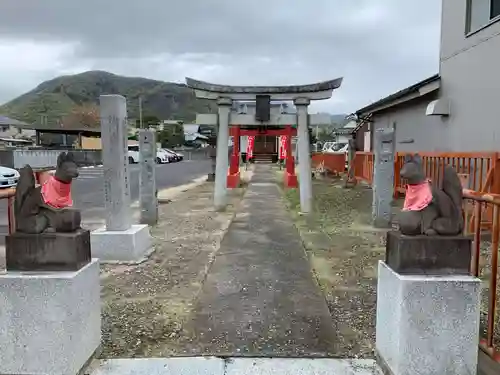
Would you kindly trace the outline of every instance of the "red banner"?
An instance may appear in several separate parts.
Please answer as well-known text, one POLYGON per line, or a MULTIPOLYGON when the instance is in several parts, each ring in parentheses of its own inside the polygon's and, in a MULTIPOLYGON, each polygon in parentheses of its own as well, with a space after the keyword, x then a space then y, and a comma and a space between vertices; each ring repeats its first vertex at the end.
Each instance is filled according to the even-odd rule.
POLYGON ((248 160, 252 158, 253 156, 253 152, 255 136, 248 136, 247 149, 247 155, 246 159, 248 160))
POLYGON ((287 152, 286 146, 287 142, 287 137, 285 134, 284 136, 280 136, 279 141, 279 158, 280 160, 284 160, 286 158, 287 152))

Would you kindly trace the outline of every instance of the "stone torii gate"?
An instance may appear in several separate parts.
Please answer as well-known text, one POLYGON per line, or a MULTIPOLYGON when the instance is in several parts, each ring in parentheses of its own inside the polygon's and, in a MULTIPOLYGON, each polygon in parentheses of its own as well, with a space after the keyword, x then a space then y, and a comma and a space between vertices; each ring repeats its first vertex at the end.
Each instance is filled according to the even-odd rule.
POLYGON ((229 125, 242 125, 260 127, 286 127, 297 123, 299 171, 299 182, 301 211, 308 214, 312 208, 312 186, 309 135, 308 126, 310 122, 315 123, 320 119, 311 119, 307 110, 311 100, 324 100, 332 97, 333 90, 341 86, 342 78, 306 85, 280 86, 234 86, 214 84, 192 79, 186 78, 186 85, 193 89, 197 98, 212 100, 217 100, 218 108, 218 114, 208 116, 203 123, 208 125, 214 121, 218 126, 216 168, 214 195, 214 204, 217 210, 226 206, 228 164, 229 158, 227 146, 229 141, 229 125), (255 114, 251 115, 230 112, 234 101, 256 101, 255 114), (270 110, 272 101, 293 101, 296 108, 296 114, 276 113, 270 110))

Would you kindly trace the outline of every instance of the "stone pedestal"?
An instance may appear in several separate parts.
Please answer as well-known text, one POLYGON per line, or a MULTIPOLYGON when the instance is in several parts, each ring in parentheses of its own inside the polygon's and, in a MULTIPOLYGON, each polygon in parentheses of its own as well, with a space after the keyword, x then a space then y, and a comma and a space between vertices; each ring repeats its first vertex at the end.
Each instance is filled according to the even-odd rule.
POLYGON ((410 236, 403 235, 398 231, 390 231, 387 235, 387 239, 386 258, 385 263, 396 272, 400 274, 453 275, 469 275, 472 251, 472 236, 410 236))
POLYGON ((378 275, 376 332, 376 348, 379 363, 387 374, 400 375, 467 375, 476 374, 478 355, 480 299, 480 280, 472 276, 460 275, 402 275, 396 272, 381 260, 379 264, 378 275))
POLYGON ((41 375, 76 375, 89 360, 100 345, 101 333, 99 267, 98 260, 95 259, 77 271, 47 272, 8 272, 0 276, 0 374, 41 375))
POLYGON ((104 263, 139 263, 145 260, 153 251, 148 225, 132 225, 128 230, 120 231, 112 231, 102 228, 95 230, 91 233, 91 242, 92 256, 100 259, 104 263))
POLYGON ((90 231, 81 229, 75 232, 65 233, 48 233, 36 234, 16 233, 6 236, 6 267, 8 271, 76 271, 91 261, 90 236, 90 231))

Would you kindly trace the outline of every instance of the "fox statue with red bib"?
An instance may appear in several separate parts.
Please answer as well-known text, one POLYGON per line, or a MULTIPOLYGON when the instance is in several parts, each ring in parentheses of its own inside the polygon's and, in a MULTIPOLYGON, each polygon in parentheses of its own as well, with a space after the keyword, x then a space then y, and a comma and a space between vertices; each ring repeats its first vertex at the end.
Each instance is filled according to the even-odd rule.
POLYGON ((400 172, 401 176, 407 183, 404 206, 398 218, 400 232, 405 235, 437 235, 454 236, 462 233, 464 225, 462 213, 462 187, 456 171, 450 166, 445 166, 442 181, 442 186, 438 187, 431 183, 425 176, 421 157, 417 154, 406 156, 404 164, 400 172))
POLYGON ((37 234, 45 232, 73 232, 80 228, 81 222, 81 215, 79 210, 72 208, 71 187, 72 180, 78 177, 78 168, 74 160, 74 155, 70 152, 62 152, 58 157, 56 170, 54 175, 49 177, 41 186, 36 186, 32 168, 28 164, 20 170, 20 177, 16 189, 14 208, 16 221, 16 232, 37 234))

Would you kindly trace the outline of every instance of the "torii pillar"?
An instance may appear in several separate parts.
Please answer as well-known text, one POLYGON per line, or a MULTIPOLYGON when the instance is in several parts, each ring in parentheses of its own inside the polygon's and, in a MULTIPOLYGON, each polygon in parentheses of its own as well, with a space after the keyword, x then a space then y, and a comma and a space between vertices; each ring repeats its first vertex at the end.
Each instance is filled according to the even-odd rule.
MULTIPOLYGON (((312 209, 312 187, 310 149, 308 127, 310 119, 307 108, 312 100, 323 100, 331 98, 333 91, 341 86, 342 78, 308 85, 284 86, 233 86, 213 84, 188 78, 186 78, 186 85, 194 90, 197 98, 217 100, 218 106, 218 115, 216 121, 218 126, 216 172, 214 192, 214 204, 217 209, 223 209, 226 204, 227 189, 229 125, 241 125, 249 128, 270 127, 285 127, 291 124, 297 124, 298 132, 299 182, 301 211, 308 214, 312 209), (271 101, 293 101, 297 110, 296 114, 271 113, 271 101), (233 101, 256 101, 256 112, 252 115, 235 113, 231 111, 233 101)), ((211 115, 197 114, 197 124, 209 124, 213 121, 211 115)))

